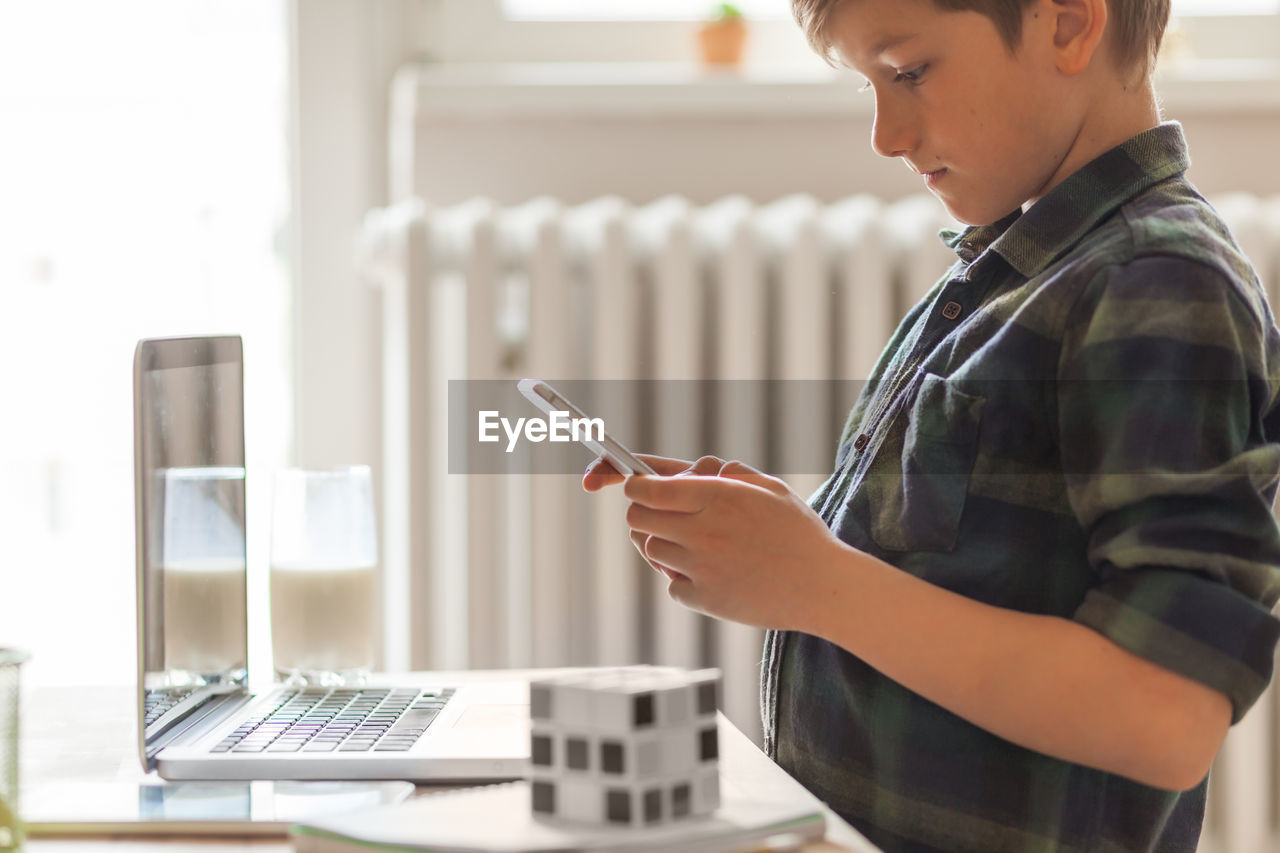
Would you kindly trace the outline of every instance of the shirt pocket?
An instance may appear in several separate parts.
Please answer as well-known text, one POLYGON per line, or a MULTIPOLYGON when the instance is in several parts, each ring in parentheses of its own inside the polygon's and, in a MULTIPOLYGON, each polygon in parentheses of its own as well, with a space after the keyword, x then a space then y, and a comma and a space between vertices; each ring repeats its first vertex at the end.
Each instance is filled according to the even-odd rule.
POLYGON ((925 373, 917 396, 910 409, 897 471, 887 462, 883 474, 867 478, 872 540, 883 549, 898 551, 951 551, 955 545, 978 445, 979 429, 986 398, 962 391, 949 380, 933 373, 925 373))

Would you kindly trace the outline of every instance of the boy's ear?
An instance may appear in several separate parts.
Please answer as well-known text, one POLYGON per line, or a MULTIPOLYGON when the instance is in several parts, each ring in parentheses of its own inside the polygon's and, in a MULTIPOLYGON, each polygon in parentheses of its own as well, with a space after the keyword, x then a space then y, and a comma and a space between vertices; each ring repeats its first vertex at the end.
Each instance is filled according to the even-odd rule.
POLYGON ((1057 68, 1063 73, 1072 76, 1082 73, 1089 65, 1103 39, 1108 20, 1107 0, 1050 0, 1055 22, 1054 41, 1057 68))

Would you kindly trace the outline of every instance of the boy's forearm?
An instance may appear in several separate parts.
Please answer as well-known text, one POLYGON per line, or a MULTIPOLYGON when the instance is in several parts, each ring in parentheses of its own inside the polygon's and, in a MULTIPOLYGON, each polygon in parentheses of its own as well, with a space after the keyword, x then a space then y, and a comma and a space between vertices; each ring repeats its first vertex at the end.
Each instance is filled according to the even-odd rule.
POLYGON ((1117 774, 1156 787, 1184 790, 1204 778, 1230 722, 1231 706, 1221 693, 1135 656, 1089 628, 1065 619, 988 606, 924 582, 864 553, 840 545, 836 558, 820 570, 825 590, 817 596, 811 624, 800 629, 836 643, 899 683, 984 729, 1029 749, 1117 774))

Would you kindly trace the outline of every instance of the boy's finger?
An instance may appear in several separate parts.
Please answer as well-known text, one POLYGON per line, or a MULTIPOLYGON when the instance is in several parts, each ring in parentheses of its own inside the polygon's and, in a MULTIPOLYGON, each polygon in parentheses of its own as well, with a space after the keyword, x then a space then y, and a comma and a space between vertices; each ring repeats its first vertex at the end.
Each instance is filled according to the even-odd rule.
POLYGON ((687 579, 688 575, 682 570, 689 563, 689 555, 687 549, 677 543, 657 537, 651 537, 646 546, 645 556, 654 565, 658 566, 670 579, 675 580, 673 573, 687 579))
MULTIPOLYGON (((648 545, 652 547, 652 537, 678 543, 685 541, 691 525, 697 525, 696 516, 687 513, 657 510, 633 502, 628 508, 626 515, 626 523, 633 532, 645 534, 650 538, 648 545)), ((650 552, 647 548, 641 552, 650 557, 650 552)))
POLYGON ((679 475, 695 475, 712 476, 718 474, 725 462, 725 461, 717 457, 709 455, 704 455, 697 460, 685 470, 679 473, 679 475))
POLYGON ((683 475, 666 477, 634 476, 627 479, 623 486, 624 495, 634 503, 654 509, 678 512, 695 512, 702 508, 705 497, 696 486, 703 478, 696 475, 683 475))
POLYGON ((624 484, 624 495, 634 503, 654 509, 672 512, 695 513, 703 509, 727 488, 757 488, 752 484, 734 485, 717 476, 683 475, 667 477, 629 477, 624 484))
POLYGON ((790 489, 782 480, 759 471, 744 463, 734 460, 723 463, 718 472, 719 476, 752 484, 776 493, 784 493, 790 489))
POLYGON ((650 568, 667 576, 670 581, 684 576, 665 566, 659 564, 649 557, 647 553, 647 545, 650 538, 649 534, 633 530, 630 534, 630 538, 634 546, 650 568))
POLYGON ((582 483, 584 490, 591 492, 597 491, 607 486, 624 481, 624 476, 620 473, 604 458, 600 457, 591 463, 585 471, 582 483))
POLYGON ((661 476, 672 476, 678 473, 689 470, 697 464, 687 460, 660 456, 649 454, 636 454, 637 458, 647 463, 661 476))
MULTIPOLYGON (((691 473, 715 474, 724 461, 711 457, 704 457, 696 462, 647 454, 636 454, 639 458, 655 469, 659 475, 668 476, 691 473)), ((622 482, 625 478, 605 457, 598 457, 586 469, 582 483, 584 490, 594 492, 613 484, 622 482)))

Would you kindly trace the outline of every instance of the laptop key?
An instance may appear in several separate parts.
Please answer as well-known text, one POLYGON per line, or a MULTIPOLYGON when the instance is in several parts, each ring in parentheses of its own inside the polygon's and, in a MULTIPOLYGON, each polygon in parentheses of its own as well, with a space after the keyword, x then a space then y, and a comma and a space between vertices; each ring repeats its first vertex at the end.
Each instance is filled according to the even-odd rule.
POLYGON ((435 718, 438 714, 438 711, 409 711, 404 714, 398 722, 396 728, 420 728, 425 729, 435 718))

